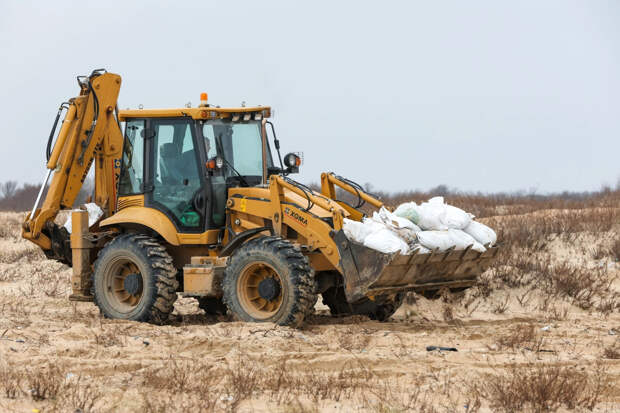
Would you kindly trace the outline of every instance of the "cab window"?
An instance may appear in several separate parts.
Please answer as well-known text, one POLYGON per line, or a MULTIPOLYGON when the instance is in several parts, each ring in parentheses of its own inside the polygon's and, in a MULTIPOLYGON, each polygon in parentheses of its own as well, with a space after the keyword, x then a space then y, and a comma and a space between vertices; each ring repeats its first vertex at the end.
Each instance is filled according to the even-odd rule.
POLYGON ((198 155, 195 149, 191 122, 184 120, 157 120, 152 122, 152 126, 155 133, 153 140, 153 184, 152 201, 158 208, 168 215, 182 228, 198 229, 203 226, 202 211, 196 210, 193 200, 202 186, 198 165, 198 155))
POLYGON ((121 170, 118 187, 118 191, 119 195, 127 195, 143 193, 144 169, 144 140, 143 136, 144 124, 144 120, 131 120, 126 123, 121 170))

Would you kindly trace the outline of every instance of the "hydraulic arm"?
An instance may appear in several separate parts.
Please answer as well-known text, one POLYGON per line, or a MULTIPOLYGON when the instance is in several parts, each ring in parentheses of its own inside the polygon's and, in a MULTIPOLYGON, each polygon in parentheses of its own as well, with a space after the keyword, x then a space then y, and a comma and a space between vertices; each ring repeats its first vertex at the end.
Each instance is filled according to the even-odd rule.
POLYGON ((47 173, 32 211, 23 224, 23 237, 32 241, 41 247, 48 257, 67 263, 71 263, 71 251, 68 233, 55 224, 54 220, 59 210, 71 208, 85 180, 93 161, 95 161, 95 192, 93 201, 102 208, 107 216, 114 212, 116 201, 116 185, 120 170, 120 160, 123 143, 122 133, 115 112, 122 77, 102 70, 94 70, 90 76, 81 76, 77 78, 80 89, 80 94, 61 106, 47 146, 47 173), (60 114, 65 107, 67 111, 55 143, 52 147, 52 140, 60 114), (39 203, 47 188, 47 192, 39 209, 39 203), (47 186, 51 175, 51 183, 47 186))

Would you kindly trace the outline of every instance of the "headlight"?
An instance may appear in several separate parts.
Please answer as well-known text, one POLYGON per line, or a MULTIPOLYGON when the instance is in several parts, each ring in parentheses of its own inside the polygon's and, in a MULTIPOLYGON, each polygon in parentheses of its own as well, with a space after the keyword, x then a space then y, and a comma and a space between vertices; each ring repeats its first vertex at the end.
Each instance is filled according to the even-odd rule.
POLYGON ((218 156, 215 160, 216 162, 216 166, 219 170, 220 169, 223 167, 224 164, 224 161, 222 157, 218 156))
POLYGON ((287 167, 299 167, 301 164, 301 158, 295 154, 293 153, 288 153, 284 158, 284 162, 287 167))

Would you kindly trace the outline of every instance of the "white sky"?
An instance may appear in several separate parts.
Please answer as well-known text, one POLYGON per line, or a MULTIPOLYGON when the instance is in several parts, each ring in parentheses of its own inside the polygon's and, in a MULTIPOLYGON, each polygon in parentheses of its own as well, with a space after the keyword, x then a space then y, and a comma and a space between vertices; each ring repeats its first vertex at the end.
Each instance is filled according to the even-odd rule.
POLYGON ((465 190, 502 191, 536 188, 537 192, 598 189, 604 183, 615 184, 620 174, 620 1, 411 1, 391 2, 195 1, 173 2, 145 1, 0 1, 0 54, 1 122, 0 181, 40 182, 44 174, 44 148, 59 103, 79 93, 74 76, 102 67, 124 76, 119 107, 179 107, 190 101, 197 105, 200 92, 208 91, 210 103, 223 105, 254 104, 271 105, 275 111, 274 121, 285 152, 303 151, 305 162, 298 180, 318 183, 321 171, 332 171, 388 191, 429 188, 441 184, 465 190))

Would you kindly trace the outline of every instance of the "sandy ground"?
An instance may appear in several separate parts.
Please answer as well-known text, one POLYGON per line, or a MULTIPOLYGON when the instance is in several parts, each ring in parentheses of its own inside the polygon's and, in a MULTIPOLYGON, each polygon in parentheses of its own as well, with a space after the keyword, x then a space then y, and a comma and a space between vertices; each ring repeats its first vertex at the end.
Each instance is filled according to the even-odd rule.
MULTIPOLYGON (((21 412, 50 411, 99 411, 122 412, 153 411, 451 411, 496 411, 501 409, 491 385, 517 380, 515 368, 521 368, 538 377, 552 367, 574 374, 582 390, 600 384, 594 411, 620 411, 620 355, 614 355, 614 349, 620 351, 620 319, 617 298, 612 296, 611 311, 583 310, 567 299, 550 299, 537 288, 494 286, 488 294, 476 287, 457 297, 429 300, 419 296, 411 297, 389 322, 380 323, 361 317, 333 318, 319 298, 315 313, 300 330, 266 324, 247 324, 204 315, 193 298, 179 298, 170 324, 163 326, 103 319, 93 303, 68 302, 70 268, 44 259, 35 247, 21 240, 17 231, 18 214, 0 215, 5 227, 0 244, 0 410, 21 412), (49 395, 39 395, 36 377, 48 379, 49 395), (457 352, 426 350, 431 345, 457 348, 457 352)), ((553 261, 566 261, 592 269, 603 268, 611 281, 620 275, 620 263, 610 257, 591 257, 590 246, 604 247, 619 237, 616 232, 581 235, 570 240, 554 239, 543 251, 553 261)), ((616 279, 610 289, 620 290, 616 279)), ((560 411, 572 406, 561 405, 560 411)))

